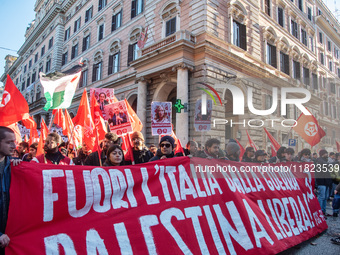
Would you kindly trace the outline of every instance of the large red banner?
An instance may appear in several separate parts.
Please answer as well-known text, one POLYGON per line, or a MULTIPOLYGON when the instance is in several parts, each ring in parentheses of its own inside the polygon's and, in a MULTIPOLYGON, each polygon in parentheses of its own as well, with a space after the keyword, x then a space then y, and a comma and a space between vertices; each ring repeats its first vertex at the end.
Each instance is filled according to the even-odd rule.
POLYGON ((12 168, 11 193, 7 233, 11 240, 5 254, 163 254, 275 254, 312 237, 326 229, 327 225, 313 191, 314 185, 312 170, 312 165, 299 163, 277 165, 273 168, 268 165, 245 164, 222 160, 215 160, 181 157, 132 166, 122 166, 117 168, 81 166, 64 166, 29 163, 24 163, 12 168))

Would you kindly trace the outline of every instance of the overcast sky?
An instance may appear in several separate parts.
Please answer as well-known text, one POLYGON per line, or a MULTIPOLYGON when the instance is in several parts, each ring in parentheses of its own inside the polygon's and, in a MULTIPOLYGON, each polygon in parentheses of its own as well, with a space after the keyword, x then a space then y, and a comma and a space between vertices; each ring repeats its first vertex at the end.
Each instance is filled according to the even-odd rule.
MULTIPOLYGON (((0 36, 0 77, 4 72, 5 56, 9 54, 17 56, 16 52, 20 49, 25 40, 24 36, 26 29, 31 21, 35 19, 34 5, 37 0, 0 0, 0 36)), ((336 2, 339 9, 340 9, 340 0, 323 0, 329 8, 331 12, 335 12, 336 2)), ((340 16, 340 11, 338 12, 340 16)), ((0 87, 2 84, 0 82, 0 87)))

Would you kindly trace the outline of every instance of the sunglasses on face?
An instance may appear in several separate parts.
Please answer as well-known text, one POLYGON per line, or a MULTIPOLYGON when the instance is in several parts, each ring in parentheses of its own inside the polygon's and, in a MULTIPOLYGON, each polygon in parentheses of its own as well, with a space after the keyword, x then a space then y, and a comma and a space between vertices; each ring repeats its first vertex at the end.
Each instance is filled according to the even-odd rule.
POLYGON ((171 144, 163 144, 165 143, 159 145, 161 146, 159 147, 163 147, 170 148, 171 144))

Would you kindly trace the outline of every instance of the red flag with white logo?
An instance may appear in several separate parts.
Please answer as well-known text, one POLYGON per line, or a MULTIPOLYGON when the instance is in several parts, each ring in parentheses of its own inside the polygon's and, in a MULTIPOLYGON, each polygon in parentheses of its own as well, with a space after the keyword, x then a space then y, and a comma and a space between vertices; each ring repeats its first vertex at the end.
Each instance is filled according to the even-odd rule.
POLYGON ((24 114, 29 114, 29 109, 28 104, 23 96, 14 84, 9 75, 7 75, 7 79, 3 94, 2 99, 0 106, 0 126, 8 126, 19 121, 23 118, 24 114))
POLYGON ((297 133, 308 143, 313 147, 314 146, 319 143, 322 138, 326 135, 325 131, 319 126, 318 122, 314 116, 312 115, 305 115, 302 113, 297 120, 297 125, 292 129, 297 133))

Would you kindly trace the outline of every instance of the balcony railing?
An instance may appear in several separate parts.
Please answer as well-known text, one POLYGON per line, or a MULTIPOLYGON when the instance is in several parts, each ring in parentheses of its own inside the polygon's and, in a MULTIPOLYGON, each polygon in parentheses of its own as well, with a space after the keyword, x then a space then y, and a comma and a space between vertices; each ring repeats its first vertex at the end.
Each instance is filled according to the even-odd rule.
POLYGON ((149 53, 159 49, 175 42, 181 40, 185 40, 195 43, 195 36, 190 33, 189 31, 181 30, 177 32, 152 45, 141 50, 141 55, 143 56, 149 53))

